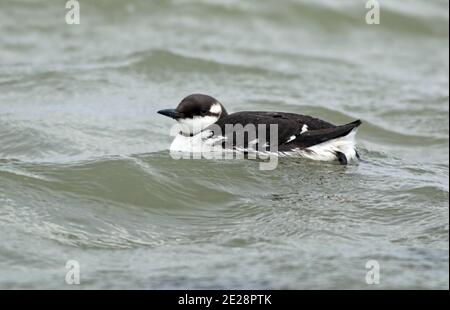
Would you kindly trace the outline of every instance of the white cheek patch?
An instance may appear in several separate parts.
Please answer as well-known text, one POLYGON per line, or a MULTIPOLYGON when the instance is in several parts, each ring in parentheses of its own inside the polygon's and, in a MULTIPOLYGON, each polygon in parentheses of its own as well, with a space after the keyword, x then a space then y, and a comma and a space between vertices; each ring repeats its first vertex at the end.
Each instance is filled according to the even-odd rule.
POLYGON ((218 117, 212 116, 205 116, 201 117, 197 116, 193 118, 190 118, 178 119, 178 121, 181 126, 181 131, 185 134, 195 134, 201 131, 211 125, 215 123, 218 119, 218 117))
POLYGON ((300 134, 302 134, 306 132, 307 130, 308 132, 308 127, 305 123, 302 127, 300 134))
POLYGON ((212 105, 209 111, 210 113, 215 114, 221 114, 222 110, 221 105, 218 103, 216 103, 212 105))

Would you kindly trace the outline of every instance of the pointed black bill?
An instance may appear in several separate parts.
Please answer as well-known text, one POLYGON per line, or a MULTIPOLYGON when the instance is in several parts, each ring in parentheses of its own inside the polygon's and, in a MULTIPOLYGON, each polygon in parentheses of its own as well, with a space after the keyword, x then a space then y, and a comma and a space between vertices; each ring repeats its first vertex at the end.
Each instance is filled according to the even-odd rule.
POLYGON ((183 116, 183 114, 178 112, 174 109, 165 109, 157 112, 158 113, 171 118, 175 119, 182 118, 183 116))

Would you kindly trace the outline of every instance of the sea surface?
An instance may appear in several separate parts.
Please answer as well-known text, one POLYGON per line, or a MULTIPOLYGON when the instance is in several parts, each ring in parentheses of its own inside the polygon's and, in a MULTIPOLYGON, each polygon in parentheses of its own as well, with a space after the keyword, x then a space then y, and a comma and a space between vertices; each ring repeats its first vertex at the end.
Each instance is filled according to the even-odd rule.
POLYGON ((365 1, 173 0, 161 1, 81 0, 80 25, 66 25, 66 1, 44 0, 0 0, 0 289, 449 289, 449 1, 380 0, 380 25, 367 25, 365 1), (312 115, 340 125, 360 118, 363 122, 357 136, 362 162, 345 166, 284 157, 273 171, 262 171, 257 160, 173 159, 169 153, 171 120, 156 113, 159 109, 176 107, 180 100, 191 93, 208 93, 222 102, 229 112, 248 110, 284 111, 312 115), (66 261, 78 262, 81 285, 66 284, 66 261), (379 285, 370 281, 379 269, 379 285))

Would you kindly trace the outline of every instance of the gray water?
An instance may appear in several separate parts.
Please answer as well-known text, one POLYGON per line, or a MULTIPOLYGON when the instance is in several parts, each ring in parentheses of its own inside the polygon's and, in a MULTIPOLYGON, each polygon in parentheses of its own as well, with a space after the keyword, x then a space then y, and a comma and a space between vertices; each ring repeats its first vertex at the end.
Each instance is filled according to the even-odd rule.
POLYGON ((205 0, 139 1, 99 0, 81 1, 81 25, 65 24, 65 1, 1 0, 0 5, 0 289, 56 289, 87 288, 156 289, 244 288, 251 289, 387 289, 400 288, 449 289, 449 30, 448 1, 405 1, 381 0, 381 25, 366 25, 365 1, 268 1, 209 1, 205 0), (255 160, 173 160, 168 151, 172 121, 155 113, 158 109, 174 107, 185 95, 198 92, 213 95, 231 112, 243 110, 276 110, 313 115, 340 125, 360 118, 363 122, 358 134, 358 148, 364 161, 347 166, 284 157, 274 171, 261 171, 255 160), (68 286, 65 281, 67 260, 79 261, 81 286, 68 286), (376 260, 380 267, 380 285, 368 285, 365 280, 368 260, 376 260))

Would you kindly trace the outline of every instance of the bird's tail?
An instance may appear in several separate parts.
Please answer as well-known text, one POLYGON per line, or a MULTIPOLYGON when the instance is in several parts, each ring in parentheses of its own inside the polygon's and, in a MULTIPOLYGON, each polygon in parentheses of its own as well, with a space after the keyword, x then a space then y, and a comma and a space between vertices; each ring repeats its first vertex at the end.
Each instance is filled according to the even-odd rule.
POLYGON ((344 125, 317 130, 308 131, 302 134, 302 140, 306 145, 308 147, 318 144, 323 143, 330 140, 335 139, 346 136, 361 125, 362 122, 359 120, 344 125))
POLYGON ((301 136, 309 145, 305 150, 304 156, 312 159, 330 161, 337 160, 342 164, 347 164, 348 161, 358 157, 358 154, 355 148, 355 137, 357 128, 361 125, 361 121, 357 120, 348 124, 325 129, 306 132, 301 136))

